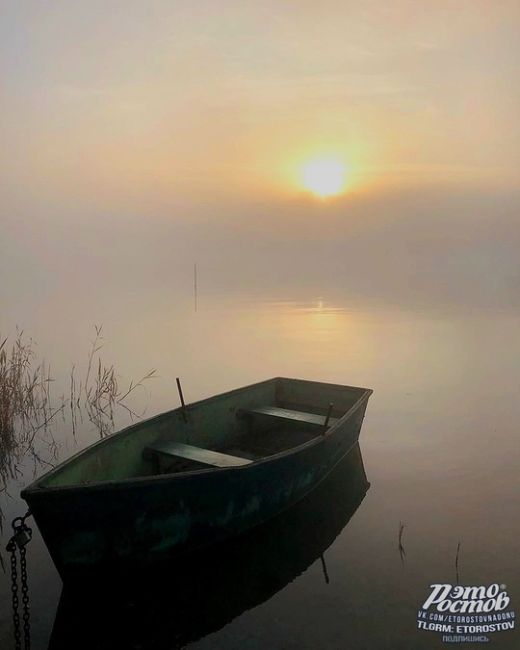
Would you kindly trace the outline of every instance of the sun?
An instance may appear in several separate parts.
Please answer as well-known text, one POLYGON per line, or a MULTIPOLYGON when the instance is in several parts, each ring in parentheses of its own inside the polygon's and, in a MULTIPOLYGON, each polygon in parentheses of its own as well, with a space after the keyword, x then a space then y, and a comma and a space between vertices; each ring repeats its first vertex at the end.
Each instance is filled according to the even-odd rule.
POLYGON ((304 188, 321 198, 331 197, 339 194, 345 189, 347 177, 347 169, 345 165, 341 160, 334 158, 317 158, 309 161, 303 165, 301 173, 301 181, 304 188))

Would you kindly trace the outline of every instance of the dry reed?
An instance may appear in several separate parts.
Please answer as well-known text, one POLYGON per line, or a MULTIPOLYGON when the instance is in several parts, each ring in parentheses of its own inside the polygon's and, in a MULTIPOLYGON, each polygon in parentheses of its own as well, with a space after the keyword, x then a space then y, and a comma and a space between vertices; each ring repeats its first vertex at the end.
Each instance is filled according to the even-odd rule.
POLYGON ((50 365, 43 361, 38 361, 33 340, 26 340, 23 331, 18 331, 13 341, 9 344, 8 338, 0 339, 0 492, 6 491, 8 482, 20 476, 20 463, 29 457, 34 463, 34 471, 41 465, 52 466, 57 457, 57 445, 53 437, 52 427, 59 413, 65 423, 69 422, 72 435, 75 439, 79 420, 83 421, 84 411, 102 438, 108 435, 114 430, 116 412, 120 410, 124 411, 133 419, 142 417, 125 402, 146 381, 155 376, 156 370, 149 371, 137 382, 131 381, 126 390, 120 387, 114 365, 105 365, 100 356, 103 345, 102 326, 95 326, 95 337, 90 349, 85 377, 78 379, 75 364, 71 368, 68 394, 54 400, 51 388, 53 382, 50 365))
POLYGON ((127 389, 123 391, 119 385, 114 365, 106 366, 99 355, 102 345, 102 326, 95 326, 96 336, 91 347, 86 375, 83 387, 84 405, 90 421, 95 425, 101 437, 105 437, 113 431, 115 410, 119 407, 125 410, 132 420, 138 418, 143 414, 138 414, 124 402, 137 388, 142 387, 144 382, 156 376, 156 370, 152 369, 137 382, 131 381, 127 389))

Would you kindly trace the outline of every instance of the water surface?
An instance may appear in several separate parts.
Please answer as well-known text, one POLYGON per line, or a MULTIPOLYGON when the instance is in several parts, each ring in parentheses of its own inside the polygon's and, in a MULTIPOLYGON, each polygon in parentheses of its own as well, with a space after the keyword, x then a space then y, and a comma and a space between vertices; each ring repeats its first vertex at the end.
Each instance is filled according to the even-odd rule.
MULTIPOLYGON (((197 312, 188 292, 171 301, 159 292, 140 295, 137 301, 120 300, 103 311, 106 358, 116 365, 123 379, 139 377, 154 366, 160 375, 135 396, 132 405, 152 415, 177 405, 174 377, 180 376, 189 402, 276 375, 373 387, 360 439, 362 460, 370 488, 360 500, 359 464, 350 459, 328 487, 272 528, 257 532, 193 566, 191 583, 189 567, 160 576, 160 606, 151 612, 140 599, 124 603, 110 617, 111 605, 101 598, 107 585, 99 585, 99 603, 92 597, 72 616, 76 596, 63 595, 53 638, 54 647, 81 647, 80 640, 88 637, 91 648, 115 647, 116 638, 135 648, 165 647, 170 625, 171 646, 207 650, 317 648, 444 648, 437 633, 416 630, 416 615, 432 584, 444 582, 472 585, 506 584, 514 610, 520 601, 518 554, 519 403, 517 396, 520 374, 519 315, 512 310, 459 309, 418 303, 413 308, 382 306, 337 291, 330 296, 284 297, 229 294, 199 295, 197 312), (142 629, 125 630, 125 615, 148 621, 154 632, 148 638, 142 629), (285 541, 279 549, 273 542, 278 532, 285 541)), ((88 306, 79 301, 63 306, 66 322, 51 311, 36 314, 31 333, 39 343, 39 352, 53 362, 57 394, 66 384, 71 362, 84 360, 92 332, 88 306)), ((60 600, 61 582, 37 533, 28 551, 34 649, 47 649, 60 600)), ((55 434, 63 460, 99 435, 88 421, 82 422, 74 442, 67 422, 57 422, 55 434)), ((28 465, 23 478, 13 483, 3 505, 7 522, 25 509, 18 497, 20 487, 32 477, 28 465)), ((10 596, 7 579, 1 583, 0 639, 6 648, 10 642, 10 596)), ((491 635, 495 648, 518 648, 518 631, 491 635)), ((117 426, 129 422, 121 412, 117 426)))

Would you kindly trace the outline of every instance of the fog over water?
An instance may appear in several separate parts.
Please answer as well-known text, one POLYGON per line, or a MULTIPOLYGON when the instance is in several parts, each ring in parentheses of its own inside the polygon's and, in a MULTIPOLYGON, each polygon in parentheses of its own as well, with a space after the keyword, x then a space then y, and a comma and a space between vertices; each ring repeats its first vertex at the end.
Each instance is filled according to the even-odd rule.
POLYGON ((514 303, 518 281, 517 250, 520 238, 518 215, 519 200, 517 193, 442 192, 438 189, 410 192, 390 193, 381 197, 343 198, 333 204, 293 203, 231 203, 225 212, 218 204, 177 208, 169 213, 129 213, 122 216, 70 206, 68 215, 45 209, 42 215, 6 214, 4 224, 2 272, 12 280, 2 290, 29 302, 43 290, 54 296, 94 286, 103 293, 132 287, 192 289, 182 274, 190 273, 194 260, 201 266, 203 287, 210 294, 229 287, 241 292, 253 289, 269 293, 281 284, 295 290, 312 282, 317 290, 325 292, 339 286, 376 300, 398 302, 403 299, 413 300, 414 292, 427 291, 424 302, 439 300, 508 307, 514 303))

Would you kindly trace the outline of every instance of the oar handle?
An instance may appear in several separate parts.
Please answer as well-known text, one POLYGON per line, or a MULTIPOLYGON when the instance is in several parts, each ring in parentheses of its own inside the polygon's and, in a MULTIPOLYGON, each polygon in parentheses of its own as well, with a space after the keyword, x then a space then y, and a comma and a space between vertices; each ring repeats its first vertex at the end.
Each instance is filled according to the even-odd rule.
POLYGON ((324 435, 327 430, 332 411, 333 407, 334 406, 332 402, 329 405, 327 413, 324 424, 323 431, 323 433, 324 435))
POLYGON ((183 395, 182 387, 181 386, 180 380, 177 376, 176 381, 177 387, 181 403, 183 416, 184 421, 187 422, 187 414, 186 407, 183 395))

